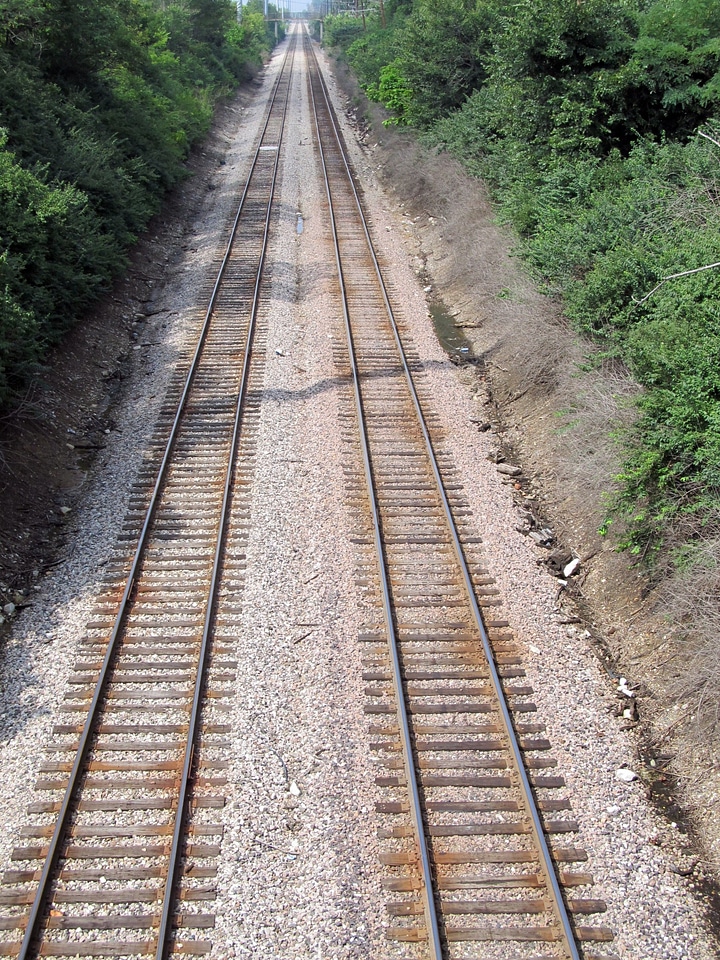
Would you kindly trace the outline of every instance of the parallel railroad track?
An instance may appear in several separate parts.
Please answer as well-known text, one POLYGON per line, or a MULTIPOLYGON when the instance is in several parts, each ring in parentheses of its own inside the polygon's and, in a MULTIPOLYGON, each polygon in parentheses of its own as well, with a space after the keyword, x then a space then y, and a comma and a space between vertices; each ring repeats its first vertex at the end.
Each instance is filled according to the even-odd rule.
POLYGON ((19 868, 7 871, 0 893, 0 956, 111 957, 197 955, 210 953, 217 861, 222 830, 216 811, 224 805, 223 787, 228 727, 222 722, 235 666, 228 634, 243 576, 247 497, 252 470, 265 342, 258 306, 296 44, 292 40, 270 98, 264 124, 186 380, 180 384, 178 402, 165 407, 161 441, 131 502, 127 536, 138 542, 134 554, 118 554, 115 575, 98 604, 62 706, 65 722, 56 726, 36 787, 43 797, 31 807, 32 822, 24 831, 26 843, 11 855, 19 868))
POLYGON ((337 268, 338 294, 345 325, 345 341, 335 357, 350 386, 344 414, 347 439, 352 452, 347 471, 348 494, 360 524, 358 579, 373 613, 362 639, 366 644, 367 711, 383 773, 377 780, 389 797, 378 804, 390 896, 391 940, 420 943, 431 958, 605 958, 601 943, 612 940, 611 930, 583 919, 606 909, 604 904, 587 896, 593 878, 578 868, 588 855, 565 840, 577 830, 539 722, 509 625, 492 614, 499 598, 484 563, 465 501, 428 398, 422 398, 422 370, 407 335, 396 320, 328 93, 310 44, 306 38, 309 80, 337 268))
MULTIPOLYGON (((259 298, 296 42, 293 38, 281 68, 187 380, 176 384, 177 404, 167 403, 154 454, 133 497, 127 527, 134 553, 120 551, 85 640, 40 776, 24 845, 16 848, 0 892, 0 956, 120 957, 202 955, 211 952, 215 889, 229 728, 223 720, 235 668, 231 635, 244 573, 244 552, 265 340, 259 298)), ((366 597, 366 710, 382 770, 376 781, 386 795, 377 805, 392 921, 388 937, 432 958, 601 959, 611 931, 584 919, 605 909, 589 895, 593 878, 580 867, 587 855, 565 839, 578 832, 527 687, 517 646, 506 622, 493 612, 500 603, 430 401, 423 393, 422 370, 402 322, 396 321, 334 114, 308 38, 304 39, 316 139, 326 184, 346 342, 336 348, 336 360, 348 386, 342 421, 348 446, 347 492, 358 522, 358 581, 366 597)))

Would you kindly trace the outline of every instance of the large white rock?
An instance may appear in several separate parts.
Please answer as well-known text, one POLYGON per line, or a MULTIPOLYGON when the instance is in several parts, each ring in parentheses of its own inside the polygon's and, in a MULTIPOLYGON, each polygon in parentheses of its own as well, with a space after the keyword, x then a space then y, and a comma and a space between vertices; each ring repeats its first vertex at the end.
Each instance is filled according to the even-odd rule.
POLYGON ((619 768, 616 772, 616 779, 625 783, 630 783, 637 779, 638 779, 638 774, 628 768, 619 768))

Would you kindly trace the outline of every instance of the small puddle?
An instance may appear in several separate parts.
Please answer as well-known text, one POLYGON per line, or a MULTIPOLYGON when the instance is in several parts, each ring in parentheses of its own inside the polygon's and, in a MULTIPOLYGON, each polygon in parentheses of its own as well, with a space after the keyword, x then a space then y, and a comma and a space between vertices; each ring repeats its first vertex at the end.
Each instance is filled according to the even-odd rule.
POLYGON ((298 235, 302 234, 304 229, 304 223, 302 215, 299 213, 296 214, 297 218, 296 231, 298 235))
POLYGON ((456 327, 453 318, 442 301, 434 300, 429 306, 434 328, 440 344, 448 355, 455 356, 466 360, 473 357, 472 345, 460 328, 456 327))

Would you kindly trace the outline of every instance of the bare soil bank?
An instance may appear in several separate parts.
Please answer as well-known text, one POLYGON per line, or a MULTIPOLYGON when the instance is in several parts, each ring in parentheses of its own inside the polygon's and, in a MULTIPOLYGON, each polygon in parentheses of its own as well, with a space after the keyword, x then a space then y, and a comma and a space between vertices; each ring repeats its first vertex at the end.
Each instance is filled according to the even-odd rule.
POLYGON ((665 613, 668 584, 652 581, 628 554, 617 552, 613 538, 598 534, 605 518, 604 499, 621 467, 620 450, 611 433, 633 419, 632 397, 640 389, 620 367, 585 370, 594 346, 575 335, 562 315, 561 304, 542 294, 513 253, 513 236, 498 223, 484 187, 446 153, 430 152, 405 131, 382 127, 383 110, 366 100, 344 62, 334 63, 336 78, 347 97, 347 110, 365 147, 369 166, 397 203, 397 213, 432 307, 471 345, 467 361, 474 364, 487 392, 487 420, 477 428, 495 431, 498 459, 521 466, 523 474, 514 480, 519 528, 528 534, 528 549, 558 574, 558 599, 567 612, 568 640, 588 630, 617 695, 619 716, 624 716, 638 743, 638 768, 652 797, 686 837, 685 859, 678 870, 693 878, 717 931, 720 901, 716 886, 720 871, 720 780, 717 744, 700 735, 690 702, 679 702, 676 691, 686 669, 687 655, 665 613), (573 557, 581 561, 570 577, 561 573, 573 557), (535 543, 547 530, 553 537, 544 546, 535 543))
POLYGON ((187 164, 188 177, 170 193, 163 207, 131 253, 128 270, 90 314, 79 323, 49 357, 18 408, 0 420, 0 608, 11 602, 19 608, 31 602, 33 585, 56 563, 73 521, 73 507, 83 495, 85 481, 98 452, 111 443, 115 425, 113 409, 133 383, 133 375, 142 369, 157 339, 157 328, 168 322, 154 304, 169 267, 180 262, 200 212, 215 188, 213 176, 223 159, 237 123, 234 113, 252 98, 259 79, 218 110, 212 130, 204 144, 195 148, 187 164))

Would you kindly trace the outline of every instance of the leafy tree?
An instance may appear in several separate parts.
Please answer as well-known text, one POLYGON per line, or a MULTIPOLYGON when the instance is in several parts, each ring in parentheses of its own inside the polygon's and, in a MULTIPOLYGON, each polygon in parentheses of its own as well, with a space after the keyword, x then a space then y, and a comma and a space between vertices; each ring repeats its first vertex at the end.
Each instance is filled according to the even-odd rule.
POLYGON ((273 42, 255 0, 239 25, 229 0, 0 0, 0 170, 0 405, 5 403, 49 344, 57 340, 125 264, 126 251, 160 205, 163 192, 183 175, 188 148, 208 129, 215 99, 258 66, 273 42))
POLYGON ((361 20, 354 16, 342 15, 330 15, 324 19, 324 37, 326 45, 330 47, 339 46, 347 48, 358 38, 362 36, 365 31, 361 20))
POLYGON ((236 14, 237 8, 230 0, 187 0, 188 6, 191 13, 193 34, 198 42, 218 49, 222 48, 226 34, 237 18, 236 14))
POLYGON ((415 122, 426 125, 460 106, 469 94, 481 85, 486 77, 488 45, 493 35, 493 27, 497 14, 494 4, 477 0, 417 0, 403 32, 400 57, 403 73, 413 94, 413 100, 408 112, 415 122))
POLYGON ((637 28, 635 4, 616 0, 586 0, 582 3, 567 3, 562 0, 543 0, 538 4, 526 2, 519 5, 498 36, 490 66, 487 98, 488 126, 503 137, 530 144, 536 153, 572 154, 577 151, 606 152, 618 145, 613 129, 617 122, 616 76, 632 55, 637 28))
POLYGON ((688 137, 697 126, 717 112, 720 105, 720 5, 714 0, 657 0, 641 15, 639 36, 632 56, 622 78, 625 85, 624 104, 627 125, 642 134, 688 137))
POLYGON ((373 29, 361 32, 348 49, 348 58, 361 82, 366 89, 374 91, 370 94, 372 99, 380 99, 381 103, 386 101, 376 94, 382 71, 387 68, 392 68, 399 78, 403 77, 402 69, 397 60, 400 50, 399 34, 395 26, 385 29, 379 28, 377 23, 372 23, 373 29))

